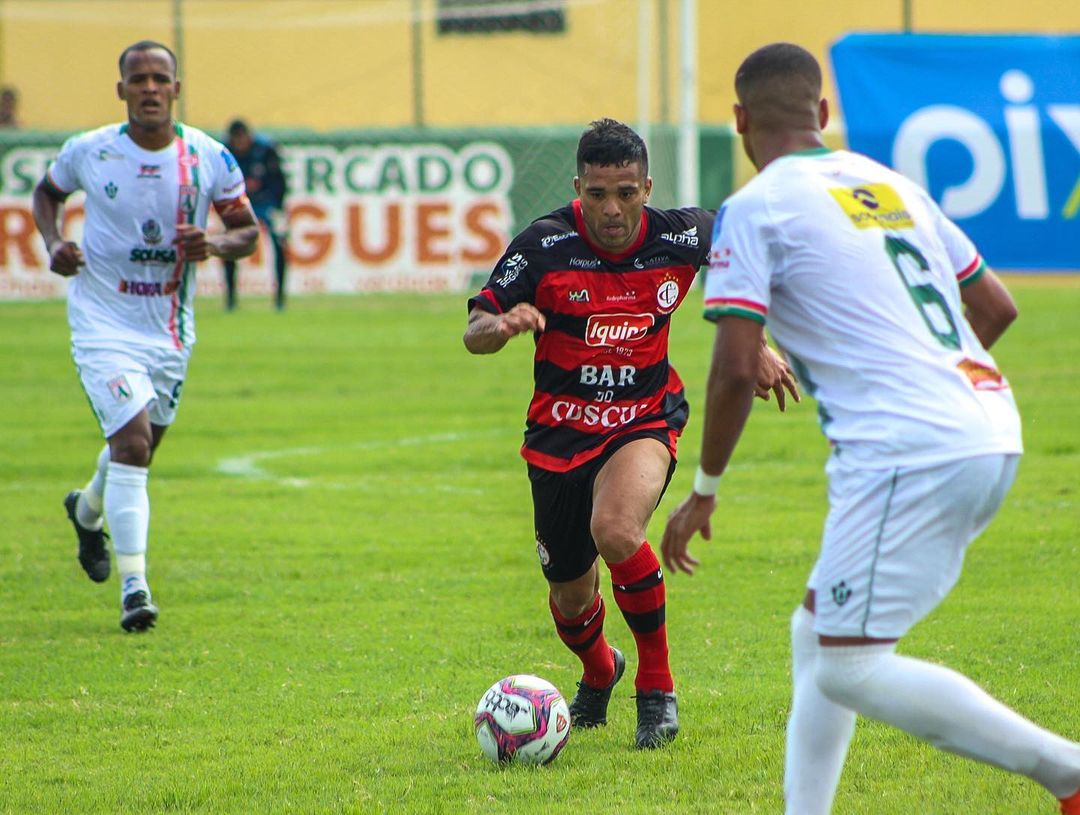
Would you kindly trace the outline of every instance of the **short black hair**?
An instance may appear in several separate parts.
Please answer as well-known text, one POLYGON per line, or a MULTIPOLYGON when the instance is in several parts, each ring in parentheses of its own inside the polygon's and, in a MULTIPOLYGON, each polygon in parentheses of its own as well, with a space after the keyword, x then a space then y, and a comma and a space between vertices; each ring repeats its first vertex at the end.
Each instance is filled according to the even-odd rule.
POLYGON ((119 68, 121 76, 123 78, 125 61, 128 55, 133 52, 160 49, 165 51, 169 56, 173 65, 174 77, 178 69, 178 64, 176 56, 170 48, 162 43, 151 40, 142 40, 130 45, 124 49, 119 58, 119 68))
POLYGON ((235 119, 227 126, 227 132, 230 137, 243 134, 250 134, 250 129, 246 122, 242 119, 235 119))
POLYGON ((640 164, 644 176, 648 176, 648 157, 646 145, 639 135, 629 126, 610 118, 603 118, 592 122, 581 135, 577 150, 577 172, 579 176, 584 175, 586 164, 601 166, 623 166, 636 162, 640 164))
POLYGON ((815 100, 821 98, 822 76, 820 66, 812 54, 800 46, 791 43, 779 42, 758 48, 746 58, 736 72, 735 83, 736 95, 743 105, 753 101, 754 92, 775 80, 783 80, 787 90, 814 94, 815 100))

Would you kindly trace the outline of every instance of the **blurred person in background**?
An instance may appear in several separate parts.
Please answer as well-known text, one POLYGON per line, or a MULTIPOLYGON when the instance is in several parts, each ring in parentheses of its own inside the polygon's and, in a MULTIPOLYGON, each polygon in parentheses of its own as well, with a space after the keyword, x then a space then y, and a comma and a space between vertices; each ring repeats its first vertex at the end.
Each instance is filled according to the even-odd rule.
POLYGON ((194 338, 195 264, 212 256, 233 259, 254 252, 259 229, 245 193, 243 176, 225 147, 203 132, 174 120, 172 110, 180 91, 175 54, 163 44, 145 39, 128 47, 120 54, 117 96, 126 104, 127 121, 76 135, 66 141, 33 193, 33 216, 46 245, 51 271, 71 279, 68 289, 68 317, 76 372, 107 442, 98 455, 96 468, 85 488, 68 493, 63 505, 78 537, 78 560, 93 582, 107 581, 111 567, 104 526, 106 521, 114 544, 121 591, 121 628, 140 632, 155 625, 158 615, 145 574, 150 512, 147 482, 151 459, 177 412, 194 338), (78 189, 86 191, 83 246, 62 237, 64 200, 78 189), (226 229, 209 235, 205 228, 212 204, 226 229))
MULTIPOLYGON (((281 311, 285 305, 287 262, 287 214, 285 208, 287 185, 276 146, 263 136, 254 134, 245 121, 236 119, 227 127, 227 143, 244 176, 248 195, 257 218, 265 227, 273 246, 275 279, 275 307, 281 311)), ((237 303, 236 260, 226 260, 224 265, 226 308, 233 311, 237 303)))
POLYGON ((18 94, 15 88, 8 86, 0 88, 0 128, 16 128, 20 126, 17 112, 18 100, 18 94))

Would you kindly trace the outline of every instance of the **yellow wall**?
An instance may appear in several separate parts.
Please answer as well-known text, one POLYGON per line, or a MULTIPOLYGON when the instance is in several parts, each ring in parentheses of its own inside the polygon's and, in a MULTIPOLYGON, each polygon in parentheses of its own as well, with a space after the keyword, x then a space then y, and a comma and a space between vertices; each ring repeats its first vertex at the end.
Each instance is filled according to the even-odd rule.
MULTIPOLYGON (((400 127, 414 124, 412 0, 181 0, 184 28, 181 72, 186 120, 216 131, 238 114, 261 126, 332 128, 400 127)), ((566 0, 569 30, 565 35, 436 35, 432 19, 436 0, 420 0, 423 119, 431 126, 510 125, 578 125, 602 115, 637 120, 638 0, 566 0)), ((21 94, 20 113, 25 125, 48 129, 84 128, 121 118, 124 108, 115 98, 116 59, 122 48, 141 37, 173 43, 172 0, 0 0, 0 83, 16 85, 21 94)), ((903 23, 903 0, 873 3, 856 0, 762 2, 697 0, 701 122, 729 121, 734 70, 749 50, 771 41, 790 40, 805 45, 827 64, 827 47, 843 33, 856 30, 898 31, 903 23)), ((1027 0, 1023 3, 988 3, 983 0, 911 0, 914 30, 1080 33, 1080 4, 1072 0, 1027 0)), ((670 117, 678 117, 678 0, 654 0, 655 31, 666 9, 669 37, 667 66, 659 66, 656 47, 651 56, 656 74, 666 71, 670 117)), ((651 102, 655 119, 661 110, 661 83, 658 75, 651 102)), ((830 76, 824 93, 835 100, 830 76)))

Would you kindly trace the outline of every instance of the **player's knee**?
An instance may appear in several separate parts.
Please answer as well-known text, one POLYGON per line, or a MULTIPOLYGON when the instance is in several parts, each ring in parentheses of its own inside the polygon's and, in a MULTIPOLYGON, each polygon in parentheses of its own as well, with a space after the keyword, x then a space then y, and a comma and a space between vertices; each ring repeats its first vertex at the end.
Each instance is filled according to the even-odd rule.
POLYGON ((819 649, 814 668, 815 683, 825 696, 835 703, 856 710, 863 707, 864 698, 870 691, 872 677, 892 652, 891 646, 824 646, 819 649))
POLYGON ((644 539, 644 533, 639 526, 618 513, 594 511, 590 525, 590 531, 599 553, 608 562, 621 562, 635 553, 644 539))
POLYGON ((120 438, 115 438, 110 441, 111 457, 113 461, 131 466, 142 467, 148 467, 152 458, 153 448, 152 438, 148 435, 144 436, 140 434, 130 434, 120 438))

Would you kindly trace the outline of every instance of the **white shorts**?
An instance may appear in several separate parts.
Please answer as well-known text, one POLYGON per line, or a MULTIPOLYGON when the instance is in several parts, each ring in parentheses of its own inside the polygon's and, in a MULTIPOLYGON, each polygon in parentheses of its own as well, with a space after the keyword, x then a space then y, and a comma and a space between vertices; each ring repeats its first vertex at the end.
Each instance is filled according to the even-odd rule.
POLYGON ((122 350, 72 346, 72 354, 79 378, 106 438, 110 438, 144 409, 148 407, 150 420, 153 425, 168 426, 175 418, 190 355, 189 349, 133 348, 122 350))
POLYGON ((834 458, 828 465, 830 511, 826 521, 821 552, 807 585, 815 591, 815 632, 825 636, 898 639, 935 608, 958 581, 967 545, 985 529, 1000 506, 1015 477, 1020 455, 994 454, 953 461, 928 467, 870 470, 845 467, 834 458))

